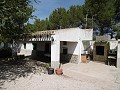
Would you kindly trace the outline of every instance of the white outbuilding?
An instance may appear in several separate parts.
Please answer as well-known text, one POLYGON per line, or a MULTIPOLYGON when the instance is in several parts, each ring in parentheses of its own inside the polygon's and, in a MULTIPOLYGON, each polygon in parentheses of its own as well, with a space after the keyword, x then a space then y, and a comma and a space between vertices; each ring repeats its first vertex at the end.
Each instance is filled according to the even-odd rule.
POLYGON ((39 31, 32 34, 32 36, 25 36, 22 40, 23 43, 22 44, 21 49, 19 54, 31 55, 31 58, 36 59, 40 58, 41 57, 46 56, 50 58, 51 63, 51 67, 55 68, 58 67, 61 61, 65 61, 73 63, 80 63, 81 61, 81 54, 85 53, 84 52, 84 50, 83 41, 88 40, 92 40, 93 38, 93 29, 81 29, 78 27, 76 28, 69 28, 65 29, 53 30, 39 31))

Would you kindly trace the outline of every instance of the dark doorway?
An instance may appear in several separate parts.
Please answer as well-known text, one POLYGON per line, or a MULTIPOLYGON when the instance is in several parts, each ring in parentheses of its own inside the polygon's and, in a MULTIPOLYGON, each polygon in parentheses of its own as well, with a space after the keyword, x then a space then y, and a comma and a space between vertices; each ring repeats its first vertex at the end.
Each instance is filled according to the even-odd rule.
POLYGON ((33 43, 33 50, 37 50, 37 43, 33 43))
POLYGON ((50 53, 51 48, 50 43, 45 43, 45 53, 50 53))
POLYGON ((63 48, 63 54, 66 55, 68 54, 68 49, 67 48, 63 48))

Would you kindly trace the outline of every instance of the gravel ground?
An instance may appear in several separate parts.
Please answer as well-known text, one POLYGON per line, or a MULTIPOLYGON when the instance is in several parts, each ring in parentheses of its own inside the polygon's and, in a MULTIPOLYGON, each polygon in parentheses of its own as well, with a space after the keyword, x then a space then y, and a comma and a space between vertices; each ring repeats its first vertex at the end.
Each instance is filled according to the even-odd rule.
MULTIPOLYGON (((40 74, 35 74, 31 73, 28 77, 24 78, 22 77, 11 82, 5 82, 3 86, 2 85, 2 90, 120 90, 120 88, 118 84, 114 84, 110 83, 111 84, 106 84, 106 82, 98 80, 95 80, 91 79, 94 81, 86 80, 86 81, 79 79, 72 78, 64 75, 59 76, 57 75, 50 75, 44 74, 38 75, 40 74)), ((88 79, 90 78, 89 76, 88 79)))
POLYGON ((101 64, 93 63, 92 62, 88 64, 71 64, 69 63, 63 66, 63 75, 58 75, 54 74, 49 76, 41 65, 43 65, 44 64, 38 61, 37 62, 33 61, 28 61, 30 62, 25 62, 25 64, 17 65, 6 65, 0 64, 4 66, 0 66, 0 90, 120 90, 120 79, 119 74, 115 81, 114 78, 111 76, 115 76, 116 78, 116 74, 118 70, 115 68, 107 66, 101 64), (108 76, 109 80, 108 80, 106 76, 108 76), (101 78, 101 73, 103 74, 101 78), (27 72, 27 76, 26 73, 26 72, 27 72), (113 75, 108 75, 111 74, 113 75), (13 77, 14 75, 14 79, 13 77), (103 67, 105 68, 102 68, 103 67))

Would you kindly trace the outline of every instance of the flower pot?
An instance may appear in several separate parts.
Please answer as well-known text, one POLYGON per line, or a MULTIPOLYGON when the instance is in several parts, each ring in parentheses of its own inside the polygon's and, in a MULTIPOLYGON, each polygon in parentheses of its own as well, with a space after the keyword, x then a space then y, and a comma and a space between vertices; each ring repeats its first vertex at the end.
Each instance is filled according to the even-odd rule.
POLYGON ((54 74, 54 68, 48 68, 48 73, 49 75, 54 74))
POLYGON ((63 70, 59 68, 58 67, 55 71, 57 75, 62 75, 63 74, 63 70))
POLYGON ((86 63, 87 59, 86 60, 86 55, 82 55, 81 57, 82 59, 82 63, 86 63))

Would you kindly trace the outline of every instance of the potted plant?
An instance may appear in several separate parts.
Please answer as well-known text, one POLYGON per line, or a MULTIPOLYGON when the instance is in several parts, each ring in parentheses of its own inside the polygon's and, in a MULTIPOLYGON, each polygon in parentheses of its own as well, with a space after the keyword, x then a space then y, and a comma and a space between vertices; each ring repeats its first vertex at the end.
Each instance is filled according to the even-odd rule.
POLYGON ((54 68, 49 67, 48 69, 48 73, 49 75, 54 74, 54 68))
POLYGON ((61 69, 61 65, 62 65, 60 62, 59 67, 58 69, 57 67, 55 71, 57 75, 62 75, 63 73, 63 69, 61 69))
POLYGON ((52 68, 51 69, 50 64, 45 64, 45 66, 47 70, 49 75, 54 74, 54 68, 52 68))

